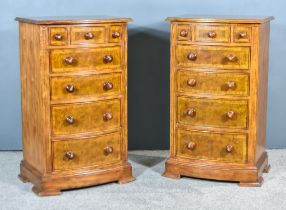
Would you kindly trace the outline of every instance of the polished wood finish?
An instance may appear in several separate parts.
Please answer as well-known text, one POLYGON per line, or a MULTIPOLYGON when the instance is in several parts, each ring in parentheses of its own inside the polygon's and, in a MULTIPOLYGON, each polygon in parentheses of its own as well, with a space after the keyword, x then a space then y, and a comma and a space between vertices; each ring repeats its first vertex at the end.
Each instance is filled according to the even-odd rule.
POLYGON ((76 169, 93 166, 99 166, 107 164, 116 163, 120 163, 121 153, 120 141, 121 137, 119 132, 106 135, 92 138, 87 138, 79 140, 70 140, 54 141, 52 146, 53 156, 53 171, 61 170, 76 169), (72 158, 69 158, 68 154, 72 154, 72 158))
POLYGON ((103 26, 99 26, 101 27, 71 27, 71 44, 86 44, 90 43, 94 44, 99 43, 104 43, 105 41, 105 27, 103 26))
POLYGON ((51 77, 51 100, 61 100, 70 99, 87 98, 95 96, 104 96, 120 94, 121 90, 121 73, 108 73, 110 74, 90 75, 73 76, 69 76, 51 77))
POLYGON ((213 99, 204 98, 182 97, 182 96, 177 98, 178 102, 177 108, 178 112, 177 120, 179 124, 199 125, 209 127, 215 127, 238 128, 247 128, 248 110, 248 104, 246 100, 213 99), (189 109, 194 109, 196 112, 196 114, 191 116, 187 113, 189 109))
POLYGON ((260 186, 263 182, 262 174, 269 171, 268 157, 265 150, 266 142, 266 124, 267 86, 270 21, 274 17, 253 18, 243 17, 199 16, 168 17, 171 22, 170 103, 170 157, 166 163, 164 176, 177 179, 183 176, 187 176, 210 179, 240 182, 240 186, 260 186))
POLYGON ((50 55, 51 59, 50 64, 51 62, 51 72, 68 72, 72 71, 91 70, 104 71, 113 68, 119 68, 122 66, 121 59, 121 51, 120 46, 115 46, 113 47, 106 47, 83 49, 82 48, 76 49, 60 49, 52 50, 50 55), (109 60, 107 62, 107 56, 109 56, 109 60))
POLYGON ((194 41, 199 42, 219 42, 226 43, 230 41, 230 26, 226 25, 219 25, 201 24, 197 24, 194 28, 194 41))
POLYGON ((180 45, 180 44, 176 46, 176 57, 177 65, 181 67, 196 68, 206 68, 229 69, 243 69, 247 70, 249 66, 249 62, 250 52, 248 47, 235 47, 213 46, 186 45, 180 45))
POLYGON ((102 130, 110 130, 120 127, 120 99, 114 99, 112 100, 107 100, 88 103, 83 103, 63 105, 52 105, 51 110, 51 115, 52 135, 66 135, 78 133, 94 132, 102 130), (105 113, 111 113, 113 119, 105 120, 105 113), (66 122, 66 118, 70 115, 73 119, 73 122, 71 123, 66 122))
POLYGON ((227 95, 232 95, 249 96, 249 78, 248 74, 242 74, 244 73, 236 74, 228 73, 206 72, 201 72, 182 70, 178 72, 178 86, 177 88, 179 92, 186 92, 204 94, 227 95))
POLYGON ((55 195, 61 194, 61 190, 88 186, 110 182, 126 183, 134 180, 131 166, 128 162, 127 155, 127 135, 128 131, 127 124, 127 23, 128 19, 106 19, 100 18, 88 20, 79 18, 78 20, 56 19, 47 20, 43 19, 29 19, 17 18, 19 22, 20 37, 21 87, 22 98, 23 158, 21 164, 19 178, 25 182, 29 181, 33 183, 33 191, 40 196, 55 195))

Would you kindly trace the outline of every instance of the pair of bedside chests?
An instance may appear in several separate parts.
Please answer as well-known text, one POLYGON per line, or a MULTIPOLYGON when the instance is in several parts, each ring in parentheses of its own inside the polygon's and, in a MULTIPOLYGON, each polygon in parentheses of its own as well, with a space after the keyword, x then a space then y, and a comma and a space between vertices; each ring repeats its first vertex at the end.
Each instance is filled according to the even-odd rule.
MULTIPOLYGON (((23 145, 23 158, 20 169, 20 179, 25 182, 29 181, 33 183, 33 191, 39 195, 59 195, 63 189, 77 188, 116 181, 126 183, 134 180, 131 166, 128 162, 127 151, 128 126, 127 117, 127 23, 132 20, 128 18, 110 18, 98 17, 78 18, 15 18, 19 21, 22 109, 23 145)), ((261 186, 263 181, 262 173, 270 171, 265 146, 269 36, 270 22, 274 17, 251 18, 247 17, 206 17, 186 16, 168 18, 171 23, 170 94, 170 157, 167 161, 164 176, 174 178, 184 176, 240 182, 240 186, 261 186)))

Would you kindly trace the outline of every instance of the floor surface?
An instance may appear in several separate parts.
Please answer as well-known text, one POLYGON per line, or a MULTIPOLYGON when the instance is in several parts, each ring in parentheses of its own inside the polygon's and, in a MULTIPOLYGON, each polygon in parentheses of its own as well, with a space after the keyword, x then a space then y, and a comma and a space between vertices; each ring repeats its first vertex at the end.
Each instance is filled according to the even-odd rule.
POLYGON ((137 180, 131 183, 120 185, 114 183, 81 189, 65 191, 60 196, 48 197, 37 197, 31 190, 32 185, 29 183, 24 184, 17 179, 19 168, 19 164, 22 157, 22 152, 0 152, 0 210, 18 210, 22 209, 27 210, 98 210, 110 209, 121 210, 133 209, 137 210, 160 209, 216 209, 221 210, 225 209, 229 210, 240 209, 259 209, 274 210, 286 209, 286 150, 268 150, 271 167, 270 174, 264 174, 264 183, 262 187, 258 188, 241 188, 235 183, 213 181, 188 178, 182 178, 178 180, 169 179, 161 176, 164 169, 165 160, 168 155, 168 151, 134 151, 130 152, 129 157, 130 161, 133 166, 133 172, 137 180))

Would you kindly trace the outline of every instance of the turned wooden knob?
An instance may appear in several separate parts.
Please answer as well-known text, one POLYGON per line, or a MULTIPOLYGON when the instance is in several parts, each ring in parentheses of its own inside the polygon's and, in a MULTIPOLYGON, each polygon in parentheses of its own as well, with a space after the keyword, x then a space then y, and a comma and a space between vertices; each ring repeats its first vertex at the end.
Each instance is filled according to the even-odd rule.
POLYGON ((69 151, 65 153, 65 157, 69 159, 70 160, 74 159, 75 155, 74 152, 70 151, 69 151))
POLYGON ((74 63, 75 59, 73 57, 69 56, 70 57, 66 57, 64 60, 66 64, 71 65, 74 63))
POLYGON ((188 86, 194 87, 195 85, 196 87, 196 80, 194 79, 189 79, 187 82, 188 86))
POLYGON ((104 82, 103 87, 103 89, 107 91, 107 90, 111 90, 113 88, 113 84, 110 82, 104 82))
POLYGON ((113 147, 109 146, 107 146, 104 150, 107 155, 112 153, 113 151, 113 147))
POLYGON ((69 124, 73 124, 74 123, 74 119, 73 116, 67 116, 66 118, 66 122, 69 124))
POLYGON ((63 39, 63 36, 60 34, 54 34, 54 39, 59 41, 63 39))
POLYGON ((93 39, 94 38, 94 34, 92 32, 88 32, 84 34, 84 38, 87 40, 93 39))
POLYGON ((192 53, 192 52, 188 54, 187 58, 192 61, 196 60, 197 58, 197 54, 196 53, 192 53))
POLYGON ((233 151, 233 146, 231 145, 227 145, 225 149, 227 153, 228 152, 229 153, 233 151))
POLYGON ((69 83, 66 87, 66 91, 70 93, 74 92, 74 85, 70 84, 69 83))
POLYGON ((235 55, 231 54, 230 54, 226 56, 227 60, 231 62, 235 61, 237 57, 235 55))
POLYGON ((109 63, 113 61, 113 57, 110 55, 105 55, 103 58, 104 63, 109 63))
POLYGON ((216 36, 216 32, 212 31, 209 31, 208 33, 208 37, 211 38, 215 38, 216 36))
POLYGON ((188 32, 185 30, 181 30, 180 32, 180 36, 183 37, 187 37, 188 36, 188 32))
POLYGON ((226 84, 228 88, 229 89, 233 89, 235 87, 236 83, 233 81, 228 81, 226 84))
POLYGON ((187 148, 190 150, 194 150, 196 146, 196 143, 195 143, 191 141, 191 143, 190 141, 187 145, 187 148))
POLYGON ((244 38, 248 35, 247 34, 246 32, 239 32, 239 38, 244 38))
POLYGON ((187 115, 193 117, 197 116, 196 115, 196 110, 193 108, 187 110, 187 115))
POLYGON ((112 119, 113 117, 112 113, 108 112, 105 112, 107 113, 104 113, 103 118, 105 121, 108 121, 112 119))
POLYGON ((121 32, 115 31, 113 32, 112 33, 112 37, 115 38, 119 38, 121 34, 119 33, 121 32))
POLYGON ((235 113, 233 112, 235 111, 228 111, 226 114, 227 118, 232 119, 233 118, 235 113))

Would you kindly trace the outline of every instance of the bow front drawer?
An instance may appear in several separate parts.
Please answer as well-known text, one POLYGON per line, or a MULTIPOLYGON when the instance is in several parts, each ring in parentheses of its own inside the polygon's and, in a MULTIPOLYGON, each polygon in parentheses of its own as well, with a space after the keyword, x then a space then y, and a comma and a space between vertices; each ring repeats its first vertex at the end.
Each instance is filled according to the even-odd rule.
POLYGON ((96 166, 120 161, 121 157, 120 140, 120 133, 112 133, 104 136, 73 140, 54 141, 52 144, 53 150, 53 170, 59 170, 74 169, 91 166, 96 166))
POLYGON ((186 158, 215 160, 218 161, 236 163, 245 163, 247 160, 247 136, 244 134, 215 133, 205 132, 201 132, 178 130, 178 156, 186 158))
POLYGON ((103 26, 98 26, 96 27, 72 27, 71 30, 71 44, 89 44, 104 43, 105 41, 105 27, 103 26))
POLYGON ((247 100, 241 100, 219 99, 193 98, 182 97, 178 97, 178 119, 179 123, 183 124, 199 126, 225 127, 230 128, 247 128, 248 108, 248 104, 247 100))
POLYGON ((52 130, 54 135, 64 135, 82 133, 88 132, 105 131, 112 129, 119 128, 120 126, 120 99, 112 99, 114 100, 109 100, 87 103, 83 103, 64 105, 56 105, 52 106, 52 130))
POLYGON ((121 73, 114 73, 112 74, 103 74, 92 76, 80 76, 58 77, 53 77, 51 80, 51 96, 52 100, 70 99, 81 98, 85 98, 95 96, 104 96, 114 94, 119 94, 121 90, 121 73))
POLYGON ((52 50, 50 55, 51 63, 51 72, 66 72, 84 70, 96 70, 101 71, 105 69, 118 68, 121 66, 121 49, 119 45, 114 47, 94 48, 86 49, 82 48, 78 49, 70 49, 52 50))
POLYGON ((178 71, 178 90, 181 92, 185 92, 205 94, 233 95, 238 95, 247 96, 249 93, 249 78, 248 74, 228 73, 199 72, 201 73, 191 71, 178 71))
POLYGON ((249 67, 250 51, 248 47, 234 47, 212 46, 208 46, 186 45, 176 45, 176 61, 178 66, 181 67, 202 68, 225 69, 238 69, 247 70, 249 67))
POLYGON ((219 25, 201 24, 197 24, 194 28, 195 30, 194 35, 195 33, 194 40, 194 41, 199 42, 216 42, 225 43, 230 42, 230 26, 228 25, 219 25))

